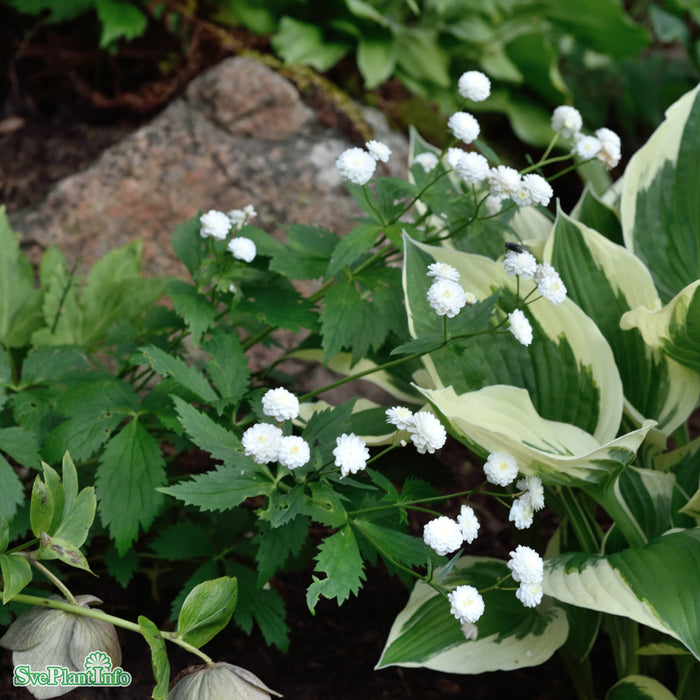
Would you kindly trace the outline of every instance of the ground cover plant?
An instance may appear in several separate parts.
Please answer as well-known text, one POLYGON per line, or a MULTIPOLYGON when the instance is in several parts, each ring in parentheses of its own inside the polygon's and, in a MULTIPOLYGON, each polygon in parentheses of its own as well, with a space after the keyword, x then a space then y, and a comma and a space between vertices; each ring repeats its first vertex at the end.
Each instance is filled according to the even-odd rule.
POLYGON ((110 253, 82 278, 57 249, 49 249, 35 272, 4 218, 0 227, 0 479, 0 550, 5 631, 0 644, 13 651, 16 682, 40 697, 54 697, 83 682, 89 670, 120 668, 115 625, 142 636, 153 654, 154 698, 229 697, 242 685, 268 697, 263 681, 200 650, 232 620, 245 633, 257 624, 269 645, 288 648, 284 599, 276 589, 277 574, 302 566, 308 571, 307 605, 313 613, 321 597, 342 603, 357 593, 378 562, 414 589, 390 631, 377 668, 400 664, 468 674, 534 666, 561 652, 580 697, 691 697, 698 679, 699 444, 686 427, 700 395, 698 324, 698 250, 700 230, 696 161, 700 128, 698 88, 671 106, 665 120, 602 198, 587 187, 571 213, 556 205, 557 177, 583 164, 613 173, 621 158, 620 139, 602 124, 586 129, 576 108, 561 105, 552 113, 550 144, 520 172, 500 160, 469 109, 490 99, 490 79, 471 70, 454 87, 466 106, 447 120, 452 143, 440 151, 413 132, 409 180, 375 177, 378 165, 392 156, 385 144, 373 141, 338 155, 337 166, 365 215, 348 234, 289 223, 284 243, 255 226, 255 207, 199 213, 174 231, 172 245, 190 275, 185 279, 146 279, 140 273, 138 241, 110 253), (89 570, 98 561, 122 585, 155 558, 180 590, 172 605, 172 629, 161 629, 144 614, 135 622, 96 609, 89 570), (474 454, 483 476, 472 490, 439 490, 413 473, 421 460, 442 450, 448 434, 474 454), (498 558, 469 555, 484 516, 512 521, 516 543, 498 558), (288 358, 326 365, 339 375, 333 383, 300 393, 282 367, 288 358), (321 400, 333 387, 370 381, 394 397, 384 406, 359 396, 339 404, 321 400), (612 688, 599 687, 589 651, 603 635, 612 648, 619 682, 612 688), (203 662, 171 686, 166 642, 186 648, 203 662), (278 344, 280 329, 296 339, 272 363, 251 364, 253 349, 278 344), (211 468, 191 474, 186 457, 196 448, 211 455, 211 468), (48 666, 66 668, 65 683, 49 688, 39 674, 48 666), (557 516, 555 531, 536 532, 544 508, 557 516), (408 467, 399 475, 385 466, 397 455, 408 467))

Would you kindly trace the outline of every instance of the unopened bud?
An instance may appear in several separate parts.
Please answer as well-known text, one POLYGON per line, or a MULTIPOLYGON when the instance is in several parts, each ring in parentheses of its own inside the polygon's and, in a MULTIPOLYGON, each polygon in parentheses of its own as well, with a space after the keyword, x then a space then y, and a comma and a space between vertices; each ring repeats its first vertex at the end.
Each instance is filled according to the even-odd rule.
POLYGON ((256 676, 246 669, 230 664, 222 662, 209 666, 199 666, 191 667, 182 672, 167 696, 167 700, 189 700, 193 698, 200 700, 271 700, 271 696, 282 697, 280 694, 270 689, 256 676))

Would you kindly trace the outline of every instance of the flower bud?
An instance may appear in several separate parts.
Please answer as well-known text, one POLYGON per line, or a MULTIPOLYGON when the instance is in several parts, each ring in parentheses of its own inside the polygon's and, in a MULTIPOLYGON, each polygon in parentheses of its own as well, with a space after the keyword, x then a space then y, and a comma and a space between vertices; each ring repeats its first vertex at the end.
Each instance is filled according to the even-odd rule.
POLYGON ((282 697, 280 694, 270 689, 256 676, 246 669, 224 662, 220 662, 210 666, 195 666, 184 670, 177 678, 167 697, 167 700, 189 700, 194 697, 200 700, 271 700, 271 695, 282 697))
MULTIPOLYGON (((45 671, 48 666, 66 667, 69 672, 85 671, 85 658, 93 651, 104 651, 111 659, 113 668, 120 665, 122 657, 115 627, 110 623, 60 610, 36 606, 18 616, 0 640, 0 645, 13 651, 12 658, 14 667, 28 665, 33 673, 45 671)), ((27 689, 37 698, 55 698, 74 690, 76 686, 56 685, 48 686, 28 685, 27 689)), ((78 605, 86 608, 103 601, 91 595, 80 595, 75 598, 78 605)), ((68 602, 56 595, 53 599, 68 602)))

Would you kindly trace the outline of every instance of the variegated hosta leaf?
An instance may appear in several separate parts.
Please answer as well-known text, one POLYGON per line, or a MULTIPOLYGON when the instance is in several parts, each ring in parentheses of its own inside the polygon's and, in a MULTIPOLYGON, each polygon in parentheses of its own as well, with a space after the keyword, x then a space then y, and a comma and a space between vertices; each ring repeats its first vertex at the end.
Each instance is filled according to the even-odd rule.
POLYGON ((543 586, 545 593, 563 602, 603 612, 626 617, 665 633, 681 641, 700 660, 700 576, 700 528, 673 532, 654 540, 642 548, 629 549, 605 556, 569 553, 558 556, 546 564, 543 586))
POLYGON ((700 524, 700 437, 677 449, 658 456, 654 462, 655 469, 666 471, 671 471, 674 475, 679 486, 679 490, 682 490, 685 502, 679 510, 685 515, 693 518, 700 524))
MULTIPOLYGON (((570 423, 593 435, 599 444, 612 440, 617 433, 623 406, 622 386, 610 347, 594 322, 570 299, 556 306, 543 299, 527 307, 525 312, 532 325, 534 338, 530 347, 524 347, 507 331, 485 334, 458 341, 423 358, 434 387, 452 386, 458 394, 497 384, 507 384, 527 389, 534 405, 542 418, 570 423)), ((426 276, 427 265, 435 261, 450 264, 459 271, 462 286, 483 301, 502 288, 501 305, 509 311, 515 306, 516 277, 507 276, 501 264, 484 257, 421 244, 406 237, 403 280, 410 331, 413 337, 442 333, 443 321, 429 306, 426 295, 432 279, 426 276)), ((451 336, 482 331, 489 327, 489 319, 476 325, 471 321, 478 307, 465 307, 459 315, 446 323, 451 336)), ((521 294, 527 294, 534 284, 525 280, 521 285, 521 294)))
POLYGON ((682 289, 700 277, 700 196, 700 170, 697 166, 700 149, 700 85, 682 97, 667 110, 665 119, 648 141, 631 159, 625 171, 622 193, 621 216, 624 238, 627 248, 641 258, 650 270, 662 301, 667 302, 682 289))
POLYGON ((630 675, 622 679, 611 688, 606 696, 606 700, 675 700, 675 696, 664 686, 656 680, 647 676, 635 675, 630 675))
MULTIPOLYGON (((653 309, 659 300, 650 273, 641 260, 624 248, 611 242, 600 234, 559 211, 553 233, 545 247, 544 258, 556 268, 566 285, 569 295, 597 325, 611 346, 622 380, 625 397, 638 414, 658 421, 657 427, 668 435, 684 422, 694 409, 700 394, 700 376, 662 353, 657 343, 647 344, 639 329, 621 330, 620 318, 632 309, 653 309)), ((700 355, 700 338, 695 348, 700 355)))
MULTIPOLYGON (((389 666, 424 667, 448 673, 472 674, 498 670, 508 670, 538 665, 546 661, 567 639, 568 623, 565 611, 545 598, 541 605, 533 609, 526 608, 515 598, 515 591, 494 590, 484 593, 485 612, 478 622, 478 636, 476 640, 466 640, 458 622, 450 613, 450 603, 428 585, 418 581, 407 604, 394 621, 384 649, 376 668, 380 669, 389 666)), ((467 583, 481 589, 488 587, 510 572, 504 561, 475 557, 461 557, 443 583, 450 588, 467 583)))
POLYGON ((661 309, 658 305, 652 308, 641 307, 633 309, 624 314, 620 324, 623 329, 637 329, 648 344, 661 350, 668 356, 696 373, 700 372, 700 280, 696 280, 683 289, 661 309))
POLYGON ((638 449, 654 422, 648 421, 639 429, 602 444, 586 431, 568 423, 548 420, 539 415, 526 390, 506 385, 493 385, 473 392, 457 395, 452 387, 435 390, 422 390, 423 394, 449 423, 455 435, 480 452, 505 451, 514 456, 521 472, 527 475, 537 474, 547 483, 571 486, 593 484, 610 479, 615 472, 620 472, 633 460, 638 449))

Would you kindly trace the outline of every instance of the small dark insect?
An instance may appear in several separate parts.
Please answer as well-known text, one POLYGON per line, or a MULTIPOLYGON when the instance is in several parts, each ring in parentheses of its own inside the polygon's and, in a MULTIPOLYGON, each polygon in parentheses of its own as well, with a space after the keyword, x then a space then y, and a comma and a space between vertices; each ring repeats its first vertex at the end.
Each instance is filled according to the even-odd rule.
POLYGON ((509 250, 517 253, 521 253, 526 252, 524 247, 516 243, 512 242, 505 242, 505 247, 509 250))

